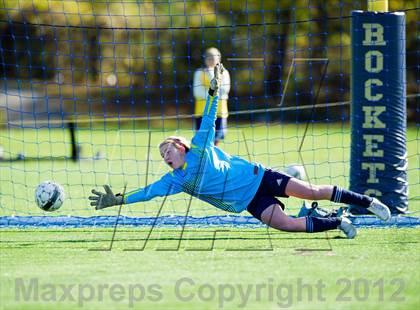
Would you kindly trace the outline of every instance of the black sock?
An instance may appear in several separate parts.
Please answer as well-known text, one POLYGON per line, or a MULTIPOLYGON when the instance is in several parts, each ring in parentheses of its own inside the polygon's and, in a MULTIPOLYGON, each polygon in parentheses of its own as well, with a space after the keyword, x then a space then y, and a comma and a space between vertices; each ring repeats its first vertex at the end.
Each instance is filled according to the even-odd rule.
POLYGON ((334 186, 332 196, 330 200, 334 202, 341 203, 356 205, 366 208, 369 207, 370 203, 372 202, 372 198, 368 196, 356 193, 336 186, 334 186))
POLYGON ((310 233, 321 232, 329 230, 336 229, 341 223, 341 218, 336 217, 322 218, 313 217, 307 216, 306 219, 306 232, 310 233))

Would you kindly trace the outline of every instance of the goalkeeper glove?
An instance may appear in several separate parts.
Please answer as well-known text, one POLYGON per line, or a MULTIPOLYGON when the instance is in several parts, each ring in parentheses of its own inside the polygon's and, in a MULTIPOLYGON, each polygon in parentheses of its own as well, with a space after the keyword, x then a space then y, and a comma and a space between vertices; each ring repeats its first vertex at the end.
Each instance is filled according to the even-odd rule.
POLYGON ((104 185, 105 193, 100 192, 93 189, 91 192, 97 196, 89 196, 89 200, 91 201, 90 205, 95 207, 96 210, 102 209, 117 205, 121 205, 124 203, 124 199, 122 195, 118 194, 114 195, 109 185, 104 185))
POLYGON ((214 77, 210 82, 210 88, 209 92, 212 96, 215 94, 217 94, 218 90, 221 86, 222 82, 222 78, 224 70, 224 68, 222 64, 220 63, 216 65, 214 69, 214 77))

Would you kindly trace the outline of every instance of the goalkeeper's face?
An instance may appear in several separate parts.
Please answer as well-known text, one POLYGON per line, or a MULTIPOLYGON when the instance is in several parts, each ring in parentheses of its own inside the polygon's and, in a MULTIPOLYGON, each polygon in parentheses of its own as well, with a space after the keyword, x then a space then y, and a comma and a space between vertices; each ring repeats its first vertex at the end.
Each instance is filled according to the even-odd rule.
POLYGON ((165 148, 161 150, 161 154, 166 164, 170 166, 171 168, 176 169, 183 167, 183 166, 185 162, 185 149, 186 148, 181 145, 175 145, 171 143, 168 143, 165 148))

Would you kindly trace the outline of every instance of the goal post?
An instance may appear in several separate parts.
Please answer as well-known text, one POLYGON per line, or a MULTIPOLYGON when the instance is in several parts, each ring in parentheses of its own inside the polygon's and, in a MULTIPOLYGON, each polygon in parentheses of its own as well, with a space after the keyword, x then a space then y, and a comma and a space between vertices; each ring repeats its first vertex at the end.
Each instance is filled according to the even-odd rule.
MULTIPOLYGON (((406 141, 406 94, 405 35, 405 12, 388 12, 388 1, 368 1, 368 11, 353 11, 351 17, 351 51, 352 55, 351 94, 351 151, 350 174, 350 189, 354 191, 377 197, 391 208, 392 214, 405 213, 408 208, 407 158, 406 141)), ((364 214, 365 210, 352 205, 349 210, 354 214, 364 214)))

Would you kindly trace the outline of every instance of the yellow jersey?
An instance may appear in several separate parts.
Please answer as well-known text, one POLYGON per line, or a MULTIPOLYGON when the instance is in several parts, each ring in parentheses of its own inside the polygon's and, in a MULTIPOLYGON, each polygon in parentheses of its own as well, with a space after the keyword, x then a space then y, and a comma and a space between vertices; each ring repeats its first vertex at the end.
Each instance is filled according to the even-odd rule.
MULTIPOLYGON (((194 77, 193 90, 195 101, 195 107, 194 114, 197 116, 202 116, 206 102, 207 97, 211 79, 213 79, 214 75, 213 69, 209 68, 201 68, 195 71, 194 77)), ((229 74, 227 70, 225 70, 222 77, 222 85, 219 90, 219 102, 217 112, 217 118, 228 118, 228 107, 227 103, 228 99, 228 95, 230 88, 230 78, 229 74)))

